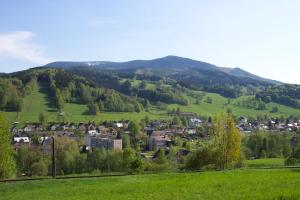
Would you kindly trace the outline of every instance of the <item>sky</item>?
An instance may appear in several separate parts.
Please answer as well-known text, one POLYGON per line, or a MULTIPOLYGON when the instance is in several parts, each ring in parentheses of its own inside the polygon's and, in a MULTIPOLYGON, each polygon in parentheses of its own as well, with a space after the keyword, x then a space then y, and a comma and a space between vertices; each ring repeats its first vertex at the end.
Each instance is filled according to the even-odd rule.
POLYGON ((28 0, 24 1, 14 0, 0 0, 0 72, 10 72, 22 70, 41 65, 54 61, 127 61, 137 59, 150 59, 173 55, 185 57, 207 62, 223 67, 238 67, 260 76, 277 80, 288 83, 300 83, 299 75, 300 69, 300 0, 294 0, 225 0, 115 0, 111 1, 97 0, 28 0))

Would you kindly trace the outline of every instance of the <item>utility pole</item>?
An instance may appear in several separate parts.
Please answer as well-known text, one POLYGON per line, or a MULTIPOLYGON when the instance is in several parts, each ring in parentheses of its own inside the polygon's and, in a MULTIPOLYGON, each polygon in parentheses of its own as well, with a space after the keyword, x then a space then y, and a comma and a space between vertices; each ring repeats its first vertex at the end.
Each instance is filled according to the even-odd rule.
POLYGON ((292 147, 292 157, 296 156, 295 155, 295 149, 298 145, 297 135, 296 137, 295 133, 290 142, 290 143, 292 147))
POLYGON ((56 167, 55 152, 55 140, 53 136, 52 138, 52 177, 55 178, 56 176, 56 167))

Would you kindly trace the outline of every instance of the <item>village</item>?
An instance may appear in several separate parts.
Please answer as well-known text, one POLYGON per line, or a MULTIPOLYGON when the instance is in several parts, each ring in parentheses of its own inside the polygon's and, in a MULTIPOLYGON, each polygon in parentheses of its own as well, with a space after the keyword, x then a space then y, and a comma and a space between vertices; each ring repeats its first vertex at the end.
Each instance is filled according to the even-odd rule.
MULTIPOLYGON (((11 128, 11 134, 13 134, 12 144, 16 150, 23 145, 31 146, 32 145, 40 145, 44 151, 49 151, 49 146, 52 142, 52 136, 65 137, 77 141, 81 138, 81 149, 88 151, 96 148, 110 150, 122 150, 124 145, 122 139, 124 134, 130 135, 130 131, 128 128, 130 121, 116 121, 114 122, 104 122, 98 124, 94 122, 82 123, 49 123, 49 125, 44 126, 39 123, 27 123, 24 127, 19 127, 18 121, 14 123, 11 128)), ((180 138, 185 141, 193 141, 199 139, 207 139, 210 135, 210 128, 212 125, 212 118, 204 119, 192 113, 185 113, 181 112, 178 116, 179 119, 185 119, 188 123, 184 123, 164 120, 157 120, 149 121, 141 127, 141 131, 146 139, 146 146, 142 151, 147 152, 169 147, 176 138, 180 138)), ((239 117, 236 122, 236 126, 241 133, 246 134, 250 134, 258 131, 279 132, 296 132, 300 127, 300 120, 296 119, 292 120, 273 119, 257 121, 259 120, 250 120, 245 117, 239 117)))

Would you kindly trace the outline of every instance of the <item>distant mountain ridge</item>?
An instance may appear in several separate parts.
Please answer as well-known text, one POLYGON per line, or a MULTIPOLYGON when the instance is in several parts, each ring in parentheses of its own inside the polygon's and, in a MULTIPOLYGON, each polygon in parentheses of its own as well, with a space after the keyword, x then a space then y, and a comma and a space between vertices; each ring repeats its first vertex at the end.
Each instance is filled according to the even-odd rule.
POLYGON ((150 60, 136 60, 124 62, 100 61, 75 62, 73 61, 61 61, 49 63, 44 67, 54 67, 58 68, 71 69, 81 67, 90 67, 98 69, 109 70, 121 70, 130 69, 149 68, 155 70, 162 70, 171 69, 179 71, 187 70, 192 69, 198 69, 207 71, 222 72, 235 77, 242 78, 247 78, 272 84, 281 84, 281 82, 264 78, 250 73, 240 68, 229 68, 221 67, 208 63, 187 58, 180 57, 176 56, 168 56, 164 57, 150 60))

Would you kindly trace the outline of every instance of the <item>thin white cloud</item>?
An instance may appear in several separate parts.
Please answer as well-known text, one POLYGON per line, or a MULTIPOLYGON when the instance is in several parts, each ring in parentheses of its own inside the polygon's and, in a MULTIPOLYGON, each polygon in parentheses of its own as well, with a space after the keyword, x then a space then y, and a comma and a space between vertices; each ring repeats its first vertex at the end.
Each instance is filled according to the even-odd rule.
POLYGON ((0 34, 0 58, 2 57, 7 58, 11 58, 29 61, 35 64, 44 64, 48 63, 52 61, 52 59, 45 57, 43 54, 42 48, 32 42, 32 38, 35 34, 31 32, 27 31, 14 31, 16 32, 12 32, 5 34, 0 34))

